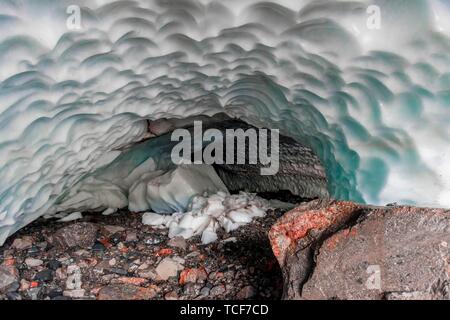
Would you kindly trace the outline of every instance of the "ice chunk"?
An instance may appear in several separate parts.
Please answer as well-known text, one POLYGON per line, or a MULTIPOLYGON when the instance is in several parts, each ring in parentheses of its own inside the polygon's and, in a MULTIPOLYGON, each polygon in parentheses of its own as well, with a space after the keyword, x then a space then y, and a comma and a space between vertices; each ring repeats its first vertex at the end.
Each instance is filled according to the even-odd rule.
POLYGON ((251 222, 254 217, 263 217, 270 206, 268 201, 257 197, 253 194, 241 193, 237 195, 228 195, 224 192, 220 191, 209 196, 194 196, 188 206, 190 211, 183 213, 176 213, 170 216, 153 213, 145 213, 142 220, 144 224, 169 228, 169 238, 180 236, 186 239, 201 234, 201 240, 203 244, 208 244, 217 240, 217 230, 222 227, 227 233, 251 222))

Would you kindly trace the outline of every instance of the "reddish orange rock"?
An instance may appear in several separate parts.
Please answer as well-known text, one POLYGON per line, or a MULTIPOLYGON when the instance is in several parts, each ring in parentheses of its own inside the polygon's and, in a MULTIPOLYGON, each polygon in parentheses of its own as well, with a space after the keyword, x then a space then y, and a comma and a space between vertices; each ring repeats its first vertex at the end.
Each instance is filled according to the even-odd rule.
POLYGON ((16 262, 14 258, 9 258, 5 260, 3 264, 6 266, 11 266, 15 265, 15 261, 16 262))
POLYGON ((179 280, 180 285, 183 285, 189 282, 194 283, 204 282, 207 278, 208 277, 207 273, 204 268, 193 268, 191 269, 185 269, 181 272, 179 280))
POLYGON ((162 248, 164 249, 160 249, 156 254, 156 256, 167 256, 173 254, 173 250, 168 248, 162 248))
POLYGON ((317 200, 302 205, 292 210, 279 219, 269 232, 269 237, 273 251, 280 265, 283 266, 285 262, 285 258, 288 253, 294 251, 300 241, 303 241, 305 246, 316 239, 309 235, 322 233, 329 228, 336 228, 344 223, 352 217, 360 206, 352 202, 323 200, 317 200), (329 201, 329 205, 324 205, 324 201, 329 201))
POLYGON ((146 282, 147 280, 143 278, 135 277, 121 277, 117 279, 119 280, 118 281, 125 284, 130 284, 134 285, 139 286, 146 282))

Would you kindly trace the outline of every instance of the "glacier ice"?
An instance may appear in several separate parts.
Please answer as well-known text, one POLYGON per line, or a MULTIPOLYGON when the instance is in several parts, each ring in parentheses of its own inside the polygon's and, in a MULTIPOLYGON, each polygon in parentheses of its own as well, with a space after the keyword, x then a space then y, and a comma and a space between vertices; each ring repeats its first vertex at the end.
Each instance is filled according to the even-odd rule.
POLYGON ((448 162, 450 151, 450 23, 450 11, 447 0, 390 0, 320 1, 203 0, 163 1, 74 0, 44 1, 0 1, 0 175, 0 243, 17 230, 41 216, 78 207, 77 211, 116 209, 128 204, 126 190, 143 174, 160 170, 163 174, 173 169, 159 151, 171 145, 158 141, 159 145, 144 143, 148 151, 124 152, 136 143, 152 136, 162 137, 173 128, 173 123, 164 119, 183 119, 196 116, 210 116, 222 112, 253 125, 280 129, 281 134, 292 137, 312 148, 325 164, 329 191, 334 197, 378 204, 395 202, 432 206, 450 206, 450 169, 448 162), (81 7, 82 26, 81 30, 68 30, 66 7, 75 4, 81 7), (367 5, 378 5, 382 13, 381 28, 373 30, 367 27, 367 5), (118 163, 127 164, 122 167, 113 167, 118 163))
POLYGON ((205 193, 202 195, 197 195, 191 199, 187 212, 177 212, 171 215, 163 215, 152 212, 148 212, 144 214, 142 220, 143 224, 150 225, 156 227, 169 229, 168 238, 181 237, 187 239, 201 234, 201 240, 203 244, 208 244, 217 240, 217 230, 222 229, 229 232, 249 223, 256 217, 264 217, 268 209, 271 208, 270 202, 256 196, 257 195, 243 192, 236 194, 230 195, 222 191, 212 194, 205 193))

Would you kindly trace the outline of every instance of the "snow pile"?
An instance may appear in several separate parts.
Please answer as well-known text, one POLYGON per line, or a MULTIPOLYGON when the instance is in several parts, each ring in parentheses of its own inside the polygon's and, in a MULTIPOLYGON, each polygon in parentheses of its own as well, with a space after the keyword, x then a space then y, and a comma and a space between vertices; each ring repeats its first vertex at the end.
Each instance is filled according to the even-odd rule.
POLYGON ((207 193, 210 194, 221 191, 227 194, 228 190, 211 165, 198 164, 192 165, 181 165, 166 173, 155 176, 155 172, 151 172, 145 175, 130 188, 129 201, 129 210, 137 212, 150 210, 161 213, 171 213, 179 211, 185 211, 190 201, 195 195, 207 193))
POLYGON ((188 239, 194 236, 201 235, 202 244, 207 244, 217 240, 217 230, 222 227, 227 233, 251 222, 254 217, 264 217, 270 206, 269 202, 252 194, 241 192, 235 195, 229 195, 224 192, 220 191, 215 194, 208 196, 206 195, 194 197, 189 205, 189 211, 185 213, 180 212, 172 215, 162 215, 150 212, 144 214, 142 220, 143 224, 165 228, 169 228, 169 237, 172 238, 178 236, 188 239))

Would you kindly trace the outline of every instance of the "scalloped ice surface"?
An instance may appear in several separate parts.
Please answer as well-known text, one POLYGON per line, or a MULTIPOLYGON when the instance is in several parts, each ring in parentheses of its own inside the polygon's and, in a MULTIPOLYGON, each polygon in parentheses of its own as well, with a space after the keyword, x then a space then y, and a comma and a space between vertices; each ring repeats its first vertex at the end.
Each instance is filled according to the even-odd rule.
MULTIPOLYGON (((311 147, 324 163, 329 181, 329 192, 336 198, 382 204, 393 202, 435 206, 450 206, 450 169, 448 165, 450 122, 450 8, 445 0, 373 0, 381 9, 381 30, 371 30, 366 27, 368 1, 340 1, 282 0, 275 2, 248 0, 178 0, 130 1, 96 0, 20 1, 0 0, 0 191, 0 245, 12 233, 52 209, 57 198, 69 190, 83 177, 115 159, 123 147, 141 140, 147 133, 147 119, 180 118, 224 112, 254 125, 280 129, 282 134, 290 136, 311 147), (74 3, 82 7, 82 30, 72 32, 66 28, 66 8, 74 3)), ((146 161, 142 158, 128 160, 124 170, 131 170, 146 161)))

